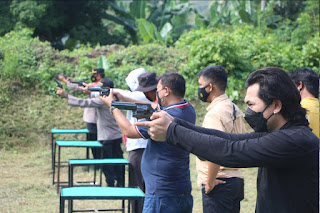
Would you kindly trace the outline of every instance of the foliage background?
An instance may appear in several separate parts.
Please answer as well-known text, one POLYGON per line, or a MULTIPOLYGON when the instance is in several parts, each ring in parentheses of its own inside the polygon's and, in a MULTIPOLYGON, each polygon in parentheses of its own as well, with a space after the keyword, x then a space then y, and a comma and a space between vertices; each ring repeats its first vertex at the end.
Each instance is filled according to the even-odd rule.
MULTIPOLYGON (((265 25, 261 27, 253 17, 241 22, 241 16, 235 16, 236 24, 231 25, 228 17, 240 8, 241 4, 234 3, 235 10, 213 3, 210 8, 212 16, 198 15, 202 27, 192 29, 180 35, 176 42, 169 45, 155 35, 147 41, 140 37, 141 44, 133 44, 125 46, 119 44, 107 45, 99 45, 81 44, 78 48, 59 50, 55 49, 49 41, 43 41, 35 35, 34 29, 28 28, 23 28, 9 32, 0 37, 0 95, 0 103, 5 111, 14 102, 19 100, 14 99, 22 92, 23 95, 36 94, 40 96, 47 95, 55 97, 56 85, 52 80, 56 74, 61 73, 70 76, 76 80, 84 80, 89 82, 91 69, 95 67, 105 67, 106 75, 114 81, 116 87, 126 89, 125 78, 131 70, 142 67, 149 71, 157 72, 157 76, 170 71, 179 72, 186 78, 187 86, 186 99, 191 100, 197 100, 197 73, 206 66, 213 64, 218 64, 227 68, 229 74, 227 93, 236 103, 242 103, 245 90, 244 86, 245 80, 251 72, 260 68, 270 66, 278 66, 287 71, 302 67, 310 67, 319 73, 319 47, 320 41, 318 28, 319 24, 319 3, 308 1, 302 12, 298 13, 295 20, 283 18, 271 25, 265 25), (213 10, 217 10, 220 18, 212 17, 213 10)), ((23 128, 19 125, 15 125, 7 120, 6 116, 2 116, 0 126, 0 148, 6 147, 6 143, 12 144, 8 138, 12 135, 22 137, 35 130, 27 125, 23 128), (21 129, 25 129, 25 133, 18 133, 21 129)), ((184 3, 180 15, 185 15, 185 9, 191 6, 184 3)), ((271 13, 275 16, 276 12, 267 8, 265 13, 271 13)), ((171 34, 167 32, 167 40, 173 40, 171 34)), ((169 12, 177 6, 171 3, 169 12)), ((136 14, 140 20, 144 17, 136 14)), ((275 5, 269 2, 270 7, 275 5)), ((154 24, 145 20, 145 23, 154 24)))
MULTIPOLYGON (((48 1, 11 0, 0 2, 0 105, 0 146, 5 164, 13 167, 12 163, 6 160, 6 154, 12 159, 17 159, 17 155, 26 153, 30 154, 35 149, 41 148, 34 160, 44 159, 43 150, 49 147, 49 133, 51 128, 83 128, 82 109, 68 107, 63 100, 55 96, 56 84, 52 80, 58 72, 79 80, 90 81, 91 69, 95 67, 104 67, 108 77, 114 81, 116 87, 127 89, 124 79, 131 70, 142 67, 159 75, 170 71, 179 72, 186 78, 187 86, 186 98, 195 105, 198 117, 197 123, 200 124, 205 111, 205 105, 197 101, 197 73, 206 66, 216 64, 226 67, 229 75, 227 93, 238 105, 242 106, 245 89, 244 84, 247 77, 252 71, 268 66, 278 66, 287 71, 303 67, 309 67, 320 73, 319 1, 311 0, 287 1, 260 0, 244 1, 237 0, 229 1, 206 1, 204 6, 196 1, 141 0, 125 1, 64 1, 46 0, 48 1)), ((255 171, 249 171, 246 177, 251 188, 246 195, 250 212, 254 209, 255 186, 254 181, 255 171)), ((0 198, 12 199, 16 194, 7 194, 12 190, 0 190, 0 198)), ((48 197, 52 197, 52 189, 47 185, 39 191, 48 191, 48 197)), ((27 187, 21 185, 14 191, 21 195, 27 187)), ((31 168, 30 163, 20 164, 20 169, 31 168)), ((39 187, 33 185, 29 190, 37 194, 39 187)), ((44 168, 44 163, 34 165, 44 168)), ((50 172, 50 168, 45 168, 45 172, 50 172)))

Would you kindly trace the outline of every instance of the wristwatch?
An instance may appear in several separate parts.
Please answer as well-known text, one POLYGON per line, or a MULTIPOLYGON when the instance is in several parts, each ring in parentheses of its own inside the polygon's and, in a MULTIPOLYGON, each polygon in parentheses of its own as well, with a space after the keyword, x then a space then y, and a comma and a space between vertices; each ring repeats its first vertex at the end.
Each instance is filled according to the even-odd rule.
POLYGON ((113 106, 109 109, 111 114, 113 113, 113 110, 117 109, 117 108, 113 106))

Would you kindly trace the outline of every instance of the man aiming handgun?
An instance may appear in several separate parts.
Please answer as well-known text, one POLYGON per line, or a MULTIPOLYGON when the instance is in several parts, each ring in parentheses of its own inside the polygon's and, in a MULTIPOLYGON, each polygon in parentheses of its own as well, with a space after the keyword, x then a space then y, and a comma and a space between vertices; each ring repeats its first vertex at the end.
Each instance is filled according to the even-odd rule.
MULTIPOLYGON (((189 154, 186 152, 163 143, 158 143, 152 140, 148 134, 148 129, 143 127, 136 127, 129 122, 119 109, 111 105, 113 98, 113 92, 111 91, 109 96, 100 98, 110 109, 123 133, 129 138, 141 138, 148 139, 148 143, 143 155, 141 163, 141 169, 143 177, 145 181, 146 188, 143 212, 146 213, 156 212, 177 213, 192 213, 193 199, 191 193, 191 187, 189 163, 189 154)), ((143 73, 138 77, 139 81, 139 86, 137 90, 144 92, 155 91, 155 95, 159 105, 160 109, 164 110, 173 116, 194 124, 196 119, 195 109, 188 102, 184 100, 185 88, 185 80, 182 75, 175 73, 167 73, 161 76, 158 83, 157 82, 155 73, 143 73)), ((122 100, 122 96, 118 99, 122 100)))
MULTIPOLYGON (((91 71, 93 72, 92 73, 91 80, 93 80, 91 84, 82 83, 85 87, 81 86, 76 83, 73 82, 71 78, 66 76, 66 75, 59 74, 57 75, 57 79, 62 82, 66 83, 66 86, 73 91, 78 92, 83 92, 87 94, 91 98, 95 97, 96 93, 87 92, 86 88, 91 87, 102 87, 99 83, 104 76, 104 69, 102 68, 96 68, 91 71)), ((97 127, 96 110, 93 108, 85 107, 84 110, 83 116, 83 120, 86 124, 86 126, 89 131, 87 135, 87 140, 92 141, 96 141, 97 139, 97 127)), ((92 148, 92 153, 94 158, 99 158, 100 156, 97 148, 92 148)))
MULTIPOLYGON (((103 146, 103 158, 123 158, 123 153, 121 149, 122 135, 120 130, 113 116, 111 115, 107 106, 105 106, 99 98, 93 98, 83 99, 72 96, 68 94, 62 89, 58 88, 57 94, 63 97, 68 98, 68 104, 72 106, 77 106, 81 107, 94 108, 97 120, 97 132, 98 140, 103 146)), ((122 169, 118 166, 110 166, 108 167, 103 167, 102 169, 105 175, 107 184, 111 187, 114 186, 122 187, 124 184, 122 169)), ((106 78, 101 79, 102 87, 109 87, 113 88, 113 80, 106 78)), ((98 157, 100 154, 98 151, 98 157)))

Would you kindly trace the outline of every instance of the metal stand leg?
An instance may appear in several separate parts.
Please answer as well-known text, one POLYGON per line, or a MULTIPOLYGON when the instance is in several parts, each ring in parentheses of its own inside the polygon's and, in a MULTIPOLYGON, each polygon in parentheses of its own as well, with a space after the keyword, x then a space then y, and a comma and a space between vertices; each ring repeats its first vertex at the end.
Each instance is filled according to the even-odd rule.
POLYGON ((73 211, 73 200, 71 199, 69 200, 68 201, 68 213, 72 213, 73 211))
POLYGON ((55 162, 56 158, 56 143, 54 143, 53 148, 54 152, 53 153, 53 160, 54 164, 53 177, 53 186, 56 182, 55 181, 55 176, 56 164, 56 160, 55 162))
POLYGON ((54 185, 55 171, 55 158, 54 154, 55 156, 55 152, 54 148, 55 150, 54 141, 54 135, 52 132, 51 137, 51 146, 52 162, 52 173, 53 171, 52 177, 53 175, 52 181, 52 185, 54 185))
POLYGON ((130 213, 130 201, 132 200, 128 200, 128 213, 130 213))
MULTIPOLYGON (((86 151, 86 159, 89 159, 90 158, 89 153, 89 149, 87 146, 86 151)), ((88 164, 87 171, 88 173, 90 171, 90 167, 88 164)))
MULTIPOLYGON (((128 187, 131 187, 130 174, 131 164, 129 164, 128 167, 128 187)), ((128 200, 128 213, 130 213, 130 206, 131 200, 128 200)), ((138 203, 135 203, 135 207, 137 204, 138 203)), ((137 200, 133 201, 136 202, 136 201, 137 200)))
POLYGON ((57 193, 59 193, 60 178, 60 165, 61 167, 60 162, 61 148, 62 147, 58 146, 58 164, 57 168, 58 166, 57 170, 58 168, 57 175, 57 193))
POLYGON ((64 213, 65 204, 65 200, 60 194, 60 209, 59 213, 64 213))
POLYGON ((102 163, 100 166, 100 186, 102 186, 102 163))
POLYGON ((51 133, 51 147, 52 161, 52 171, 54 168, 53 155, 53 147, 54 135, 55 134, 51 133))
POLYGON ((96 185, 96 165, 94 165, 94 180, 93 185, 96 185))
POLYGON ((72 173, 73 168, 72 165, 69 164, 68 169, 68 186, 71 187, 73 186, 73 171, 72 173))

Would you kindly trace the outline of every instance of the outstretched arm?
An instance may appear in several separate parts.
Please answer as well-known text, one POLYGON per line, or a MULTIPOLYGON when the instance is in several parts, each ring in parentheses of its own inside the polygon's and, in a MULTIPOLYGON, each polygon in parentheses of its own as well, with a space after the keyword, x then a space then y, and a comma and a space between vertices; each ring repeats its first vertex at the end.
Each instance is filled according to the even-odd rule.
POLYGON ((141 137, 136 130, 136 127, 130 123, 121 111, 122 110, 120 110, 116 108, 112 108, 111 105, 112 100, 114 100, 114 94, 112 90, 110 90, 109 96, 99 97, 102 102, 111 109, 111 113, 112 113, 117 123, 124 135, 125 135, 129 138, 141 138, 141 137))
POLYGON ((116 109, 113 109, 112 113, 114 116, 117 123, 124 135, 129 138, 141 138, 141 137, 136 130, 134 125, 131 124, 124 115, 119 109, 115 108, 116 109))
POLYGON ((165 141, 167 135, 167 131, 169 126, 172 122, 174 122, 179 125, 188 129, 192 132, 194 131, 194 132, 207 135, 214 135, 218 137, 230 140, 239 140, 251 138, 256 138, 265 134, 266 133, 256 133, 254 132, 246 134, 236 134, 223 132, 218 130, 205 128, 196 126, 192 124, 189 122, 174 118, 166 112, 165 111, 161 111, 159 112, 155 112, 151 117, 152 121, 138 122, 134 125, 141 126, 145 126, 149 128, 149 132, 152 139, 156 141, 165 141))
POLYGON ((197 126, 183 120, 179 119, 175 119, 175 123, 176 123, 191 130, 195 131, 199 133, 210 135, 214 135, 225 139, 232 140, 239 140, 253 138, 257 138, 267 133, 257 133, 253 132, 244 134, 239 134, 224 132, 219 130, 201 127, 197 126))
MULTIPOLYGON (((302 166, 305 164, 309 156, 307 152, 303 152, 303 150, 292 141, 294 137, 290 131, 267 133, 252 133, 243 135, 239 134, 224 133, 217 130, 210 130, 203 128, 195 127, 185 123, 182 126, 180 121, 177 123, 164 112, 157 112, 151 117, 152 121, 146 122, 138 122, 136 125, 149 127, 149 134, 155 141, 166 141, 171 144, 212 162, 227 167, 271 167, 280 168, 302 166), (187 126, 192 128, 187 128, 187 126)), ((300 133, 296 132, 297 136, 300 133)))

